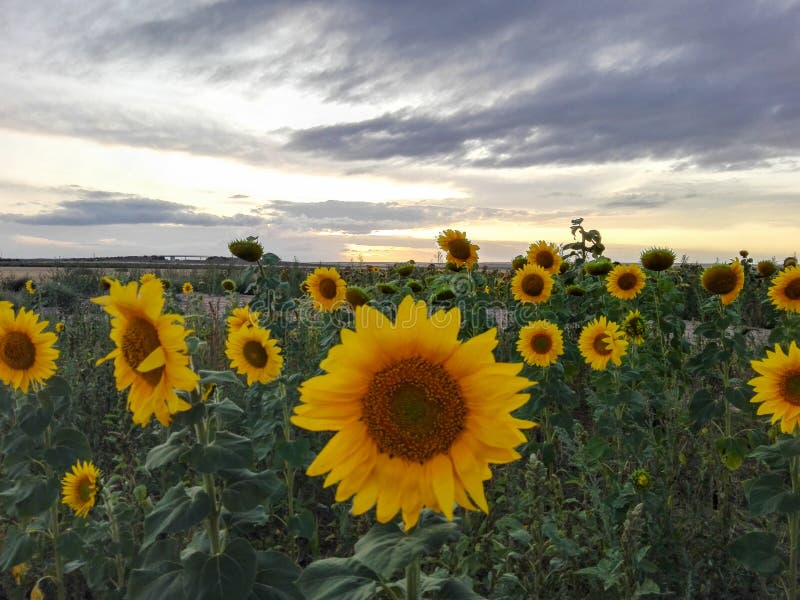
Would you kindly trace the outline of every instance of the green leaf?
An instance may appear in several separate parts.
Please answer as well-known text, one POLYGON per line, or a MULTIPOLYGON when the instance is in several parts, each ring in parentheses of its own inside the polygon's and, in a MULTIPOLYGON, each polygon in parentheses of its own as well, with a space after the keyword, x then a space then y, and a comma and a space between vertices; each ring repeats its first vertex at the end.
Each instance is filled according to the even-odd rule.
POLYGON ((32 557, 34 549, 33 540, 27 533, 19 531, 17 527, 12 525, 6 530, 5 535, 2 552, 0 552, 0 572, 6 571, 18 564, 26 562, 32 557))
POLYGON ((213 403, 208 405, 209 414, 213 415, 223 423, 227 424, 237 421, 245 414, 244 410, 235 403, 229 399, 226 398, 216 403, 213 403))
POLYGON ((755 448, 749 455, 749 456, 765 463, 773 469, 779 469, 785 467, 789 458, 800 455, 800 438, 792 438, 780 440, 770 445, 762 445, 755 448))
POLYGON ((724 405, 716 400, 707 389, 701 388, 694 393, 689 403, 689 414, 692 421, 696 426, 700 426, 720 416, 724 413, 724 405))
POLYGON ((330 558, 313 562, 305 568, 296 583, 307 600, 374 600, 379 580, 377 574, 355 558, 330 558))
POLYGON ((49 379, 45 387, 39 391, 37 395, 42 405, 47 405, 58 414, 64 414, 69 405, 71 390, 67 380, 57 375, 49 379))
POLYGON ((783 476, 778 473, 769 473, 760 477, 746 481, 743 487, 748 498, 751 514, 758 516, 777 512, 784 513, 800 511, 800 498, 787 490, 783 476))
POLYGON ((49 401, 41 402, 37 404, 31 403, 21 405, 18 415, 18 425, 28 436, 35 437, 41 435, 50 423, 53 413, 53 406, 49 401))
POLYGON ((44 455, 45 460, 58 471, 67 471, 79 460, 90 460, 92 455, 88 440, 82 432, 75 429, 63 428, 59 428, 53 435, 50 448, 45 450, 44 455))
POLYGON ((174 462, 184 453, 188 451, 186 447, 182 442, 182 437, 186 434, 186 429, 181 429, 171 433, 166 441, 162 444, 155 446, 148 452, 145 463, 146 470, 153 470, 174 462))
POLYGON ((211 501, 205 490, 200 487, 193 487, 187 492, 182 482, 170 488, 145 519, 144 526, 144 537, 142 546, 146 547, 153 543, 159 534, 184 531, 201 522, 209 513, 211 509, 211 501))
POLYGON ((435 597, 450 600, 484 600, 484 597, 474 592, 469 584, 444 572, 439 571, 431 575, 427 575, 421 572, 420 583, 420 591, 422 595, 436 593, 435 597))
POLYGON ((232 512, 241 512, 250 510, 270 498, 281 489, 282 483, 274 472, 269 470, 257 473, 246 469, 223 471, 222 476, 235 482, 226 486, 222 494, 222 502, 225 507, 232 512))
POLYGON ((141 567, 131 571, 126 598, 133 600, 164 600, 168 598, 183 598, 183 569, 180 560, 177 543, 173 540, 166 539, 157 541, 147 549, 141 567))
POLYGON ((228 383, 236 385, 240 387, 245 387, 241 379, 230 370, 220 371, 201 370, 197 372, 200 376, 200 385, 213 384, 224 384, 228 383))
POLYGON ((306 508, 302 508, 289 518, 288 525, 289 530, 296 536, 311 541, 314 539, 317 533, 317 525, 316 518, 313 512, 306 508))
POLYGON ((189 457, 190 462, 200 473, 213 473, 221 469, 236 469, 249 467, 253 461, 253 452, 252 441, 248 438, 225 431, 218 431, 213 441, 206 446, 195 445, 190 452, 189 457))
POLYGON ((759 531, 753 531, 737 539, 730 547, 730 551, 733 556, 748 568, 762 575, 773 575, 782 571, 784 567, 783 557, 776 551, 778 540, 776 536, 770 533, 759 531))
POLYGON ((246 598, 250 593, 256 576, 256 554, 249 542, 242 538, 237 538, 228 545, 223 553, 215 556, 200 552, 190 555, 184 562, 185 571, 183 597, 198 600, 229 600, 233 598, 246 598))
POLYGON ((257 553, 256 581, 250 596, 250 600, 303 600, 304 596, 295 584, 302 570, 286 555, 273 551, 262 551, 257 553))
POLYGON ((0 497, 8 498, 13 505, 17 517, 32 517, 40 514, 49 508, 58 498, 60 487, 58 480, 54 478, 47 480, 31 476, 18 478, 13 487, 0 493, 0 497))
POLYGON ((296 440, 290 441, 280 440, 275 445, 275 450, 279 457, 289 464, 290 466, 298 468, 308 466, 310 457, 310 440, 307 438, 301 438, 296 440))

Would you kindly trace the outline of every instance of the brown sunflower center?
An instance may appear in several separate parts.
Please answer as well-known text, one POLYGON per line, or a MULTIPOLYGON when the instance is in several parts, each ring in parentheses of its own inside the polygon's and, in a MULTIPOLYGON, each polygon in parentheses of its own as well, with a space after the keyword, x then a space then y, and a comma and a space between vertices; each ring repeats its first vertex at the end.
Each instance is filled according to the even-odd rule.
POLYGON ((541 333, 534 336, 531 341, 531 346, 534 351, 539 354, 545 354, 549 352, 552 347, 552 340, 550 336, 546 334, 541 333))
POLYGON ((24 333, 16 331, 11 331, 2 338, 2 351, 4 362, 13 369, 18 370, 24 370, 28 369, 34 365, 36 356, 36 348, 29 336, 24 333))
POLYGON ((244 344, 242 352, 244 357, 251 366, 259 369, 265 367, 268 361, 268 356, 266 351, 262 345, 256 341, 250 340, 244 344))
POLYGON ((612 350, 608 347, 607 340, 608 342, 610 337, 607 333, 603 332, 596 336, 593 342, 593 347, 596 352, 601 355, 606 356, 611 354, 612 350))
POLYGON ((707 272, 703 279, 703 283, 707 290, 714 294, 718 294, 722 295, 730 293, 735 289, 737 281, 736 275, 731 268, 724 266, 707 272))
POLYGON ((544 281, 540 275, 536 274, 528 274, 523 279, 521 283, 521 289, 527 295, 535 297, 540 295, 544 288, 544 281))
POLYGON ((554 263, 554 257, 551 251, 545 250, 541 250, 536 253, 535 258, 535 263, 543 268, 547 269, 552 267, 554 263))
POLYGON ((470 244, 464 239, 458 238, 449 241, 448 245, 448 249, 453 258, 460 260, 468 260, 471 254, 470 244))
POLYGON ((77 485, 78 496, 79 496, 81 500, 85 502, 91 500, 92 490, 92 484, 88 479, 84 478, 77 485))
POLYGON ((638 282, 637 276, 631 273, 626 272, 621 275, 617 280, 617 284, 620 289, 624 291, 628 291, 634 289, 638 282))
POLYGON ((784 292, 786 296, 789 300, 796 300, 800 299, 800 277, 795 277, 786 287, 784 292))
POLYGON ((381 452, 394 456, 421 463, 440 453, 446 452, 464 428, 467 410, 459 385, 442 366, 433 364, 421 358, 409 358, 397 362, 374 375, 363 401, 363 418, 369 433, 381 452))
MULTIPOLYGON (((130 320, 121 340, 121 351, 125 360, 132 369, 136 369, 160 344, 157 330, 153 324, 141 317, 135 317, 130 320)), ((146 380, 150 385, 155 386, 160 382, 163 371, 163 366, 147 372, 138 374, 146 380)))
POLYGON ((783 381, 783 394, 787 402, 788 402, 796 406, 800 406, 800 371, 795 371, 788 374, 783 381))
POLYGON ((337 293, 337 284, 333 279, 325 278, 320 281, 319 286, 319 291, 321 296, 327 300, 331 300, 335 298, 337 293))

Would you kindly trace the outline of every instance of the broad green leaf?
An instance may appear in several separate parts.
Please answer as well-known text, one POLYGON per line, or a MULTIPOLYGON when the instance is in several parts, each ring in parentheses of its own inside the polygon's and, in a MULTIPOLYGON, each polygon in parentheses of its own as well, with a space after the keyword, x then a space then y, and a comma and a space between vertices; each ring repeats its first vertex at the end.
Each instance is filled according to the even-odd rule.
POLYGON ((53 408, 51 403, 47 402, 42 402, 37 405, 32 403, 24 404, 19 408, 18 419, 18 424, 21 430, 31 437, 35 437, 41 435, 50 423, 53 415, 53 408))
POLYGON ((774 534, 760 531, 753 531, 737 539, 730 547, 731 554, 745 566, 762 575, 773 575, 782 571, 784 567, 784 557, 777 552, 778 539, 774 534))
POLYGON ((304 596, 295 584, 302 570, 286 555, 273 551, 262 551, 257 553, 256 582, 253 587, 249 600, 303 600, 304 596))
POLYGON ((450 600, 484 600, 484 597, 473 591, 471 585, 457 578, 451 576, 445 572, 438 572, 431 575, 421 574, 420 581, 420 592, 424 595, 435 593, 435 597, 450 600))
POLYGON ((183 444, 182 439, 186 432, 186 429, 181 429, 171 433, 168 438, 164 443, 151 448, 147 455, 145 463, 145 468, 149 470, 153 470, 174 462, 184 453, 188 451, 187 447, 183 444))
POLYGON ((197 372, 200 376, 200 385, 213 384, 223 384, 228 383, 236 385, 240 387, 244 387, 243 381, 230 370, 220 371, 201 370, 197 372))
POLYGON ((18 564, 23 563, 29 560, 33 554, 34 549, 33 540, 27 533, 19 531, 16 526, 12 525, 6 530, 4 539, 2 552, 0 552, 0 572, 6 571, 18 564))
POLYGON ((746 481, 743 487, 748 498, 751 514, 758 516, 775 512, 788 513, 800 510, 800 497, 791 493, 787 488, 783 475, 778 473, 769 473, 760 477, 746 481))
POLYGON ((689 414, 692 421, 696 426, 702 425, 722 415, 724 411, 724 405, 720 402, 705 388, 701 388, 694 393, 689 403, 689 414))
POLYGON ((20 477, 11 488, 0 493, 0 497, 7 498, 14 508, 12 512, 21 517, 30 517, 38 515, 48 509, 58 498, 60 488, 58 480, 54 478, 47 480, 31 476, 20 477))
POLYGON ((229 510, 233 512, 239 512, 251 510, 274 495, 282 487, 282 483, 273 471, 265 471, 257 473, 244 469, 221 472, 223 477, 234 482, 226 486, 222 494, 222 503, 229 510))
POLYGON ((222 469, 236 469, 249 467, 253 461, 253 452, 252 441, 248 438, 225 431, 218 431, 213 441, 206 446, 195 445, 188 456, 192 465, 201 473, 212 473, 222 469))
POLYGON ((179 483, 168 490, 164 496, 147 516, 144 523, 144 537, 142 545, 146 547, 153 543, 159 534, 184 531, 201 522, 209 513, 211 509, 211 501, 205 490, 199 487, 190 488, 187 493, 183 483, 179 483))
POLYGON ((219 402, 208 405, 209 413, 225 424, 232 423, 239 420, 245 413, 245 411, 228 398, 225 398, 219 402))
POLYGON ((173 540, 166 539, 157 541, 148 548, 140 567, 131 571, 126 598, 130 600, 162 600, 183 597, 183 568, 180 561, 177 543, 173 540))
POLYGON ((92 455, 88 440, 82 432, 75 429, 63 428, 59 428, 53 435, 51 442, 51 447, 44 452, 45 460, 58 471, 69 471, 71 467, 79 460, 90 460, 92 455))
POLYGON ((307 438, 301 438, 296 440, 290 441, 280 440, 275 445, 275 450, 279 457, 293 467, 306 467, 310 462, 311 453, 310 450, 310 440, 307 438))
POLYGON ((184 562, 185 575, 184 580, 184 597, 196 600, 228 600, 234 598, 246 598, 250 593, 256 576, 256 554, 249 542, 242 538, 237 538, 231 542, 221 554, 214 556, 201 552, 190 555, 184 562))
POLYGON ((288 525, 289 530, 296 536, 311 541, 315 538, 317 531, 317 525, 316 518, 313 512, 306 508, 302 508, 289 518, 288 525))
POLYGON ((779 469, 785 467, 789 458, 800 455, 800 438, 792 438, 780 440, 770 445, 762 445, 755 448, 749 455, 749 456, 765 463, 773 469, 779 469))
POLYGON ((330 558, 313 562, 305 568, 296 583, 307 600, 374 600, 378 586, 379 578, 376 573, 355 558, 330 558))

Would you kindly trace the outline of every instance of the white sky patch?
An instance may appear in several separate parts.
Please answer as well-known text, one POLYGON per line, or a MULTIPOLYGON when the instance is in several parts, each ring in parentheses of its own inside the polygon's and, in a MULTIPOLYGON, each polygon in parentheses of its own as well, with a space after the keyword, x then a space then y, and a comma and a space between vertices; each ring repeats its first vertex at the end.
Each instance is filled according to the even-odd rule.
POLYGON ((47 247, 51 246, 61 248, 79 248, 83 245, 73 241, 57 240, 41 237, 25 235, 15 235, 12 240, 16 243, 30 246, 43 247, 47 247))

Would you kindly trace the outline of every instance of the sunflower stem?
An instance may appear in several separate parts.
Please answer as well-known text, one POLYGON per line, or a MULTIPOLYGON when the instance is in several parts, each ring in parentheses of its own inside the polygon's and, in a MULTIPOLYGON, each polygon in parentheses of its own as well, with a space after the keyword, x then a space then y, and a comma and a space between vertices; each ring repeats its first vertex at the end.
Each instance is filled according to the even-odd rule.
MULTIPOLYGON (((284 461, 284 474, 287 491, 287 524, 291 520, 294 515, 294 492, 295 470, 288 461, 284 461)), ((287 443, 291 443, 293 439, 290 417, 290 413, 284 384, 280 381, 279 388, 283 417, 283 428, 284 438, 287 443)), ((287 554, 293 558, 297 559, 297 544, 296 537, 289 531, 287 554)))
POLYGON ((419 558, 415 558, 406 568, 406 600, 419 600, 420 569, 420 562, 419 558))
MULTIPOLYGON (((797 600, 798 555, 798 551, 800 544, 800 513, 793 512, 788 515, 789 536, 790 544, 789 575, 789 579, 787 593, 787 600, 797 600)), ((798 473, 798 467, 800 464, 800 460, 797 456, 793 456, 790 460, 789 466, 792 489, 792 492, 795 497, 800 489, 800 476, 798 473)))
MULTIPOLYGON (((212 555, 219 555, 222 551, 219 528, 219 515, 220 511, 216 495, 216 489, 214 479, 212 473, 203 473, 203 480, 204 486, 211 502, 211 509, 209 514, 205 520, 206 529, 209 539, 212 555)), ((204 448, 208 445, 208 433, 206 416, 194 425, 198 441, 204 448)))
MULTIPOLYGON (((63 558, 59 550, 60 531, 58 515, 58 501, 50 506, 49 510, 52 541, 53 541, 54 556, 56 591, 58 600, 66 600, 66 591, 64 583, 64 567, 63 558)), ((44 432, 44 445, 47 450, 51 447, 51 428, 49 425, 44 432)), ((48 465, 47 470, 48 477, 53 475, 52 470, 48 465)))
POLYGON ((114 503, 113 496, 108 492, 107 488, 103 487, 101 492, 109 520, 112 540, 115 545, 115 551, 116 585, 118 590, 123 590, 125 587, 125 566, 123 558, 119 551, 121 544, 121 538, 119 525, 114 512, 114 503))

